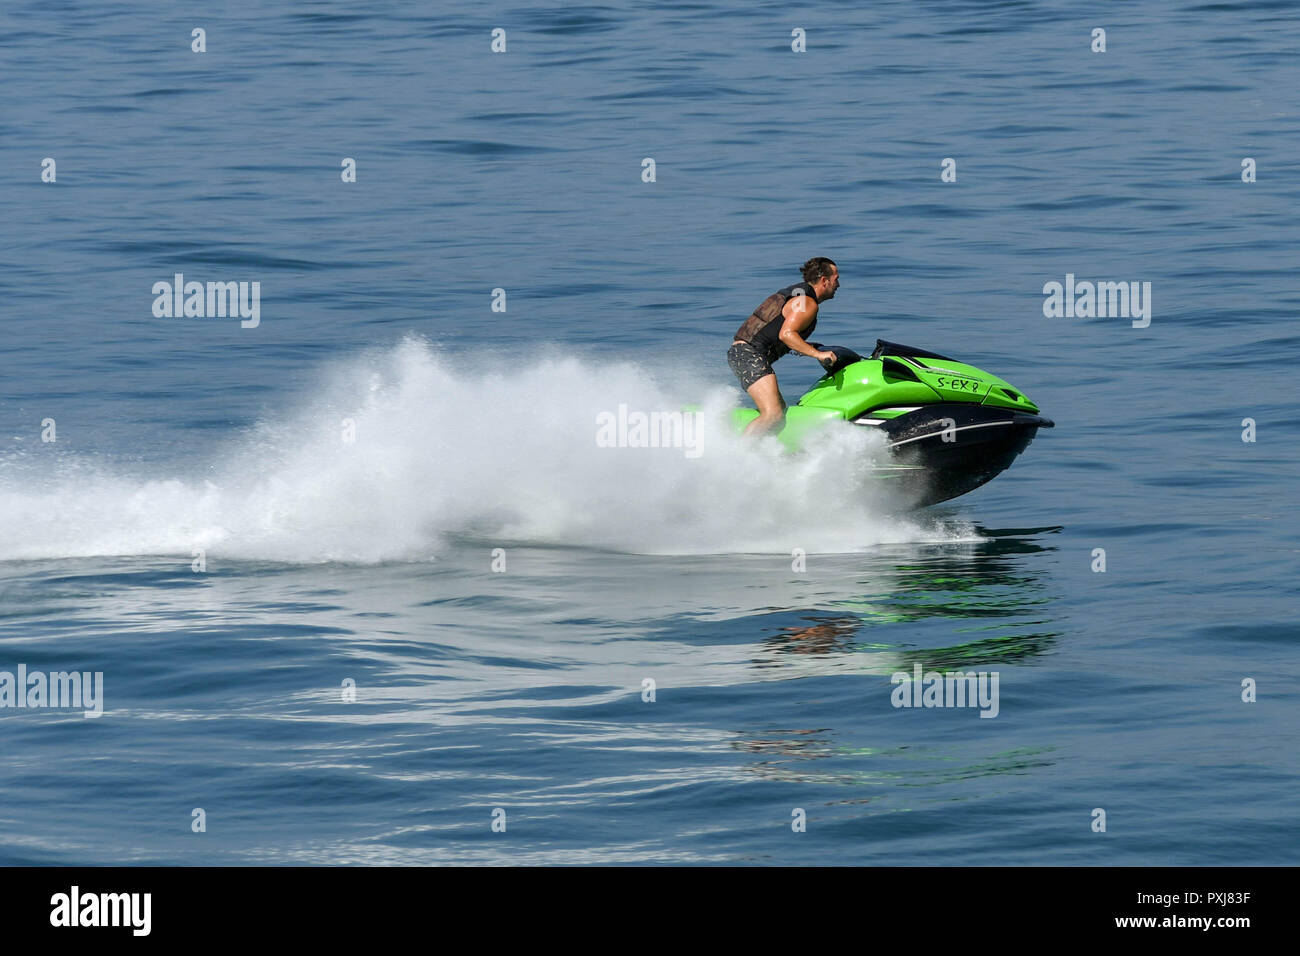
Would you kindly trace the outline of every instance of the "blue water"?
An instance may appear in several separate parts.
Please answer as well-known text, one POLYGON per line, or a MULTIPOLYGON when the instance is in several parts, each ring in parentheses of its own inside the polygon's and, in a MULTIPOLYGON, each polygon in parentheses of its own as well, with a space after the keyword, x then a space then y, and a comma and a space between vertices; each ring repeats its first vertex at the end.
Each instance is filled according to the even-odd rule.
MULTIPOLYGON (((0 15, 0 189, 0 670, 103 672, 103 717, 56 709, 0 709, 0 861, 11 864, 392 863, 1283 864, 1297 861, 1297 394, 1298 22, 1292 3, 1108 5, 1007 1, 844 5, 296 4, 9 4, 0 15), (743 399, 723 359, 735 326, 814 254, 838 261, 843 285, 822 311, 818 339, 865 349, 879 336, 959 357, 1008 378, 1056 421, 1005 475, 967 497, 918 513, 897 515, 856 480, 875 450, 840 439, 797 459, 729 439, 718 422, 743 399), (698 401, 711 428, 704 451, 596 447, 594 416, 610 409, 674 409, 698 401), (229 318, 154 318, 152 286, 182 272, 188 280, 261 282, 260 326, 229 318), (1042 288, 1065 278, 1152 282, 1153 319, 1044 318, 1042 288), (893 708, 891 674, 914 668, 997 672, 1000 710, 893 708), (1107 52, 1090 52, 1093 27, 1107 29, 1107 52), (492 28, 506 29, 507 52, 491 53, 492 28), (790 51, 793 28, 807 30, 807 53, 790 51)), ((816 380, 815 364, 792 355, 776 366, 787 399, 816 380)))

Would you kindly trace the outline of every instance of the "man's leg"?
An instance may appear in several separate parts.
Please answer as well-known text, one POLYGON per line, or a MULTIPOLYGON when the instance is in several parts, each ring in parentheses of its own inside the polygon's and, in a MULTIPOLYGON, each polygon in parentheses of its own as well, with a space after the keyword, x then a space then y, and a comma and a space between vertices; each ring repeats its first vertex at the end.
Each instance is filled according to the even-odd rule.
POLYGON ((779 430, 784 423, 786 404, 781 395, 775 374, 767 374, 755 382, 746 390, 759 411, 759 417, 750 422, 745 429, 744 434, 758 436, 779 430))

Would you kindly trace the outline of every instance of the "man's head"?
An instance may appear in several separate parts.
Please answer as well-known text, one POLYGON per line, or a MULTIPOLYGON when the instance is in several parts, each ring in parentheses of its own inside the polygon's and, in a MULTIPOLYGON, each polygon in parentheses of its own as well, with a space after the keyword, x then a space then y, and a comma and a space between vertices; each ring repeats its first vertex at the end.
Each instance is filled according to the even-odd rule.
POLYGON ((812 285, 819 301, 824 301, 834 297, 835 293, 839 286, 839 277, 837 265, 833 260, 825 257, 813 257, 803 264, 801 272, 805 281, 812 285))

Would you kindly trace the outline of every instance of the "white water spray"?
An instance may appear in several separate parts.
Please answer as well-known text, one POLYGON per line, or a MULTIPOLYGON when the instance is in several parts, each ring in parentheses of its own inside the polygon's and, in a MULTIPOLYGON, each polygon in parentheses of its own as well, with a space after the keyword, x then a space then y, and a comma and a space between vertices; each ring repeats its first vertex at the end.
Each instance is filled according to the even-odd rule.
POLYGON ((494 545, 523 544, 593 547, 641 553, 825 552, 858 550, 882 543, 949 540, 969 536, 970 528, 936 526, 933 519, 888 517, 868 476, 872 462, 886 458, 879 435, 853 427, 834 428, 811 451, 792 456, 774 441, 752 441, 733 434, 726 421, 738 393, 718 385, 673 395, 645 369, 629 363, 600 366, 571 357, 540 358, 510 374, 472 372, 422 341, 410 340, 335 364, 291 412, 264 423, 213 452, 203 476, 142 477, 82 467, 34 476, 7 466, 0 473, 0 560, 106 555, 178 554, 188 559, 195 547, 231 559, 261 559, 291 562, 417 560, 435 557, 451 534, 494 545), (680 448, 602 447, 596 441, 598 417, 624 403, 634 410, 670 412, 699 397, 699 456, 687 456, 680 448), (344 418, 355 422, 355 441, 342 439, 344 418))

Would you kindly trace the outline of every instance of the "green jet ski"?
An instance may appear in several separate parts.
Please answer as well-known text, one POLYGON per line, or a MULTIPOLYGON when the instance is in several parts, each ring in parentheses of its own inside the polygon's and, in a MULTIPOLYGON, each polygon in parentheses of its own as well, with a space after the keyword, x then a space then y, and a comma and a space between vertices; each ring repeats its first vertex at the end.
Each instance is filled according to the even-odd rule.
MULTIPOLYGON (((776 437, 792 450, 806 447, 814 434, 832 423, 844 421, 883 432, 892 455, 892 463, 875 468, 874 476, 890 480, 908 507, 920 507, 948 500, 972 491, 1004 471, 1029 444, 1039 428, 1054 428, 1054 422, 1037 414, 1038 407, 1010 383, 973 366, 924 350, 881 340, 867 359, 844 347, 814 345, 837 356, 835 363, 825 362, 828 371, 787 412, 786 423, 776 437)), ((755 409, 736 409, 733 421, 738 430, 758 416, 755 409)))

